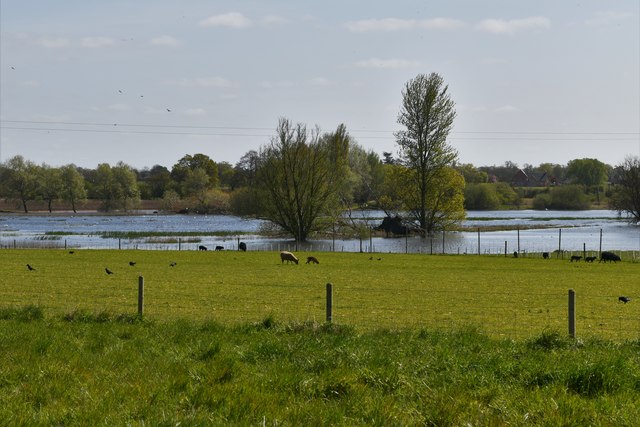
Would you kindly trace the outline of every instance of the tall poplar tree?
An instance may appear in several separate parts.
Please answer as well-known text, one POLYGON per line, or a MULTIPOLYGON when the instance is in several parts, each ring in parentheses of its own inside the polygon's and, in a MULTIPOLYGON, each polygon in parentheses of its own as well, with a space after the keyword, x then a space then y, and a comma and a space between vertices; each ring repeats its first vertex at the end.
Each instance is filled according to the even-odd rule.
MULTIPOLYGON (((397 122, 406 128, 395 133, 397 143, 400 149, 400 162, 412 172, 404 175, 405 181, 403 185, 409 186, 408 193, 416 196, 403 200, 411 219, 423 234, 430 234, 449 223, 450 219, 448 213, 433 211, 443 204, 429 200, 439 193, 439 188, 442 184, 442 174, 444 169, 453 166, 458 154, 447 142, 447 138, 452 128, 456 113, 454 108, 455 104, 451 99, 443 79, 440 75, 433 73, 429 75, 421 74, 407 82, 402 92, 402 103, 397 122)), ((448 209, 456 217, 460 217, 459 212, 463 210, 462 203, 448 209)))

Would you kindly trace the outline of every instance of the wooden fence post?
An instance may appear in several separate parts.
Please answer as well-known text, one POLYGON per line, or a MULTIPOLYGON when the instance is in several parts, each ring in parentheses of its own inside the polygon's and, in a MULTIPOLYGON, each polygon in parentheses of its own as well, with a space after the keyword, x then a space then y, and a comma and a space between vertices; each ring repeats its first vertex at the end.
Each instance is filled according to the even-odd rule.
POLYGON ((569 335, 572 339, 576 337, 576 317, 575 302, 576 304, 575 297, 575 292, 573 289, 569 289, 568 294, 568 327, 569 335))
POLYGON ((333 301, 332 290, 332 284, 327 282, 326 287, 326 321, 329 323, 333 322, 332 321, 332 305, 333 301))
POLYGON ((143 276, 139 276, 138 279, 138 315, 141 319, 142 318, 144 310, 144 280, 143 276))

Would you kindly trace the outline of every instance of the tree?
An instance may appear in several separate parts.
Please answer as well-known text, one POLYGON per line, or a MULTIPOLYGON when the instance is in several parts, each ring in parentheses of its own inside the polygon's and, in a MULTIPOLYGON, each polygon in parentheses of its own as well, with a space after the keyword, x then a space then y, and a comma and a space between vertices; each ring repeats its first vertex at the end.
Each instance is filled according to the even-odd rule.
POLYGON ((151 169, 142 171, 139 175, 139 179, 147 185, 149 190, 149 196, 152 198, 162 198, 165 192, 169 187, 172 181, 170 172, 166 167, 159 165, 154 165, 151 169))
POLYGON ((48 210, 51 214, 52 210, 52 204, 54 200, 62 198, 63 191, 64 187, 62 177, 62 173, 60 169, 51 167, 45 164, 39 167, 39 192, 42 198, 47 201, 48 210))
POLYGON ((85 200, 87 196, 87 191, 86 193, 84 178, 73 164, 61 167, 62 191, 62 199, 70 203, 74 213, 77 213, 77 204, 81 201, 85 200))
POLYGON ((442 184, 440 178, 445 169, 453 164, 457 157, 457 153, 446 141, 456 115, 454 102, 449 98, 448 87, 444 85, 444 80, 436 72, 429 75, 421 74, 407 83, 402 93, 402 103, 397 122, 407 129, 396 133, 396 141, 400 148, 400 161, 413 173, 406 174, 408 189, 404 194, 416 194, 408 200, 404 200, 411 218, 423 233, 431 234, 438 228, 449 222, 445 212, 432 212, 442 204, 428 198, 441 194, 437 186, 442 184))
POLYGON ((117 202, 117 206, 125 211, 133 209, 139 206, 140 200, 140 194, 137 182, 137 176, 134 170, 131 166, 127 165, 122 162, 118 162, 116 166, 112 168, 114 181, 116 186, 117 202))
POLYGON ((628 215, 631 222, 640 223, 640 157, 634 157, 628 156, 622 164, 615 168, 614 174, 616 183, 616 187, 611 200, 611 204, 612 208, 618 211, 621 216, 624 213, 628 215))
POLYGON ((218 169, 216 163, 206 155, 202 154, 196 154, 194 155, 187 155, 180 159, 173 167, 171 171, 171 177, 176 183, 178 192, 182 195, 185 195, 181 192, 185 190, 183 184, 188 175, 189 171, 194 171, 197 169, 202 169, 208 178, 207 188, 213 188, 218 185, 218 169))
POLYGON ((271 221, 300 241, 305 241, 311 232, 319 228, 319 218, 332 212, 338 205, 338 196, 335 190, 341 186, 340 168, 331 162, 343 162, 335 156, 344 155, 342 133, 321 137, 318 129, 308 133, 306 126, 301 124, 293 125, 288 119, 280 118, 275 135, 267 146, 261 147, 259 169, 256 177, 263 196, 261 200, 262 214, 271 221))
POLYGON ((102 200, 102 210, 107 211, 118 209, 128 210, 137 206, 140 200, 136 174, 131 167, 120 161, 113 169, 108 163, 99 164, 96 170, 96 184, 95 189, 97 197, 102 200))
POLYGON ((585 158, 581 159, 571 160, 567 166, 567 176, 571 179, 571 183, 584 185, 588 188, 595 188, 598 202, 600 201, 599 197, 600 187, 606 182, 609 167, 605 164, 596 159, 585 158))
POLYGON ((5 194, 10 198, 16 199, 20 202, 25 213, 28 213, 28 207, 27 203, 35 199, 37 195, 38 185, 38 166, 30 161, 26 161, 22 156, 18 155, 6 161, 4 174, 5 176, 4 182, 5 194))

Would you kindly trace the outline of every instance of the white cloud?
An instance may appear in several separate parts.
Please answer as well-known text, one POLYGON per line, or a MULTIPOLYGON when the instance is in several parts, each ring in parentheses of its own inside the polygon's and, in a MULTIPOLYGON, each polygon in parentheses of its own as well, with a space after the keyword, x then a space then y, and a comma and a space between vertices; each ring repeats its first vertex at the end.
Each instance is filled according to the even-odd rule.
POLYGON ((105 37, 86 37, 81 40, 80 46, 90 48, 98 48, 107 47, 115 45, 115 41, 113 39, 105 37))
POLYGON ((70 41, 66 38, 60 37, 47 37, 40 39, 38 43, 42 46, 46 48, 65 48, 71 45, 70 41))
POLYGON ((422 28, 433 30, 453 30, 465 27, 465 23, 459 20, 446 18, 435 18, 431 19, 419 21, 418 25, 422 28))
POLYGON ((416 26, 416 20, 409 20, 393 18, 385 18, 383 19, 372 19, 368 20, 352 21, 345 23, 345 27, 350 31, 355 32, 388 31, 410 30, 416 26))
POLYGON ((232 12, 224 14, 215 15, 201 21, 199 25, 203 27, 224 27, 238 29, 248 28, 248 27, 252 26, 252 21, 246 17, 242 14, 237 12, 232 12))
POLYGON ((585 24, 589 26, 601 26, 610 25, 615 23, 632 17, 632 15, 628 13, 611 11, 601 11, 603 12, 598 12, 591 18, 585 21, 585 24))
POLYGON ((192 79, 182 79, 175 81, 169 81, 165 83, 172 85, 176 85, 184 87, 198 87, 221 88, 228 88, 233 86, 233 83, 230 81, 221 77, 215 76, 211 77, 204 77, 192 79))
POLYGON ((161 36, 155 37, 150 40, 150 44, 156 46, 173 47, 177 47, 181 45, 180 41, 173 37, 168 35, 163 35, 161 36))
POLYGON ((547 17, 536 16, 519 19, 508 20, 496 19, 487 19, 480 22, 476 27, 478 30, 494 34, 503 34, 512 35, 520 31, 544 28, 550 28, 550 21, 547 17))
POLYGON ((349 21, 343 25, 350 31, 355 32, 367 32, 382 31, 387 32, 412 30, 418 28, 433 30, 453 30, 461 28, 465 26, 464 22, 455 19, 443 18, 437 18, 421 20, 390 18, 376 19, 354 21, 349 21))
POLYGON ((357 67, 366 68, 389 69, 393 69, 408 68, 413 67, 419 65, 419 62, 411 60, 399 59, 389 59, 372 58, 365 60, 356 62, 355 64, 357 67))

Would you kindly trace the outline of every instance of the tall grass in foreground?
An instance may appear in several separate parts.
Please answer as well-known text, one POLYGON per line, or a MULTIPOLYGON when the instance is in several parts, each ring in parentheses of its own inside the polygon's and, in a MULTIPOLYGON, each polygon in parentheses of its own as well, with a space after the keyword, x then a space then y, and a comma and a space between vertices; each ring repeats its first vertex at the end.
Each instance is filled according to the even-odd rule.
POLYGON ((445 332, 423 329, 408 331, 376 330, 361 332, 349 327, 314 323, 279 322, 277 318, 267 317, 258 322, 227 326, 211 321, 144 321, 128 316, 77 311, 51 317, 36 306, 0 310, 0 424, 7 425, 329 425, 599 425, 636 426, 640 418, 640 342, 613 343, 599 340, 573 342, 550 330, 526 340, 493 339, 470 328, 445 332))

